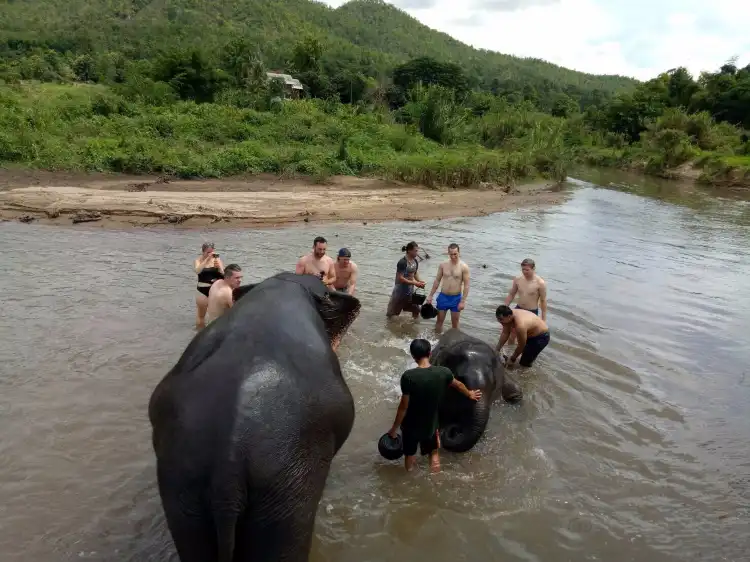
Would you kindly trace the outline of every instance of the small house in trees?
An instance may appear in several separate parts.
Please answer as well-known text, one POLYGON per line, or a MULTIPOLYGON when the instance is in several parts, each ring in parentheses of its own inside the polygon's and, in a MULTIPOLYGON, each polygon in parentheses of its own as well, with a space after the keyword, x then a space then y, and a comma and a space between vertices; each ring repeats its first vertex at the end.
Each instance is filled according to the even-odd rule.
POLYGON ((277 72, 267 72, 267 76, 269 80, 280 79, 284 85, 284 98, 299 98, 303 91, 303 85, 299 80, 292 77, 291 75, 277 72))

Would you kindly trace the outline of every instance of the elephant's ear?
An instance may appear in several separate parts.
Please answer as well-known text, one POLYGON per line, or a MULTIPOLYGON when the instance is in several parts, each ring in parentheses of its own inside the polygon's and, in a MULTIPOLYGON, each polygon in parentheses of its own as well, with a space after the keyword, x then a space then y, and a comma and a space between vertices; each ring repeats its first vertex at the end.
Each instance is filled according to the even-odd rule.
POLYGON ((233 301, 235 302, 258 285, 257 283, 255 284, 250 284, 241 286, 233 290, 233 301))

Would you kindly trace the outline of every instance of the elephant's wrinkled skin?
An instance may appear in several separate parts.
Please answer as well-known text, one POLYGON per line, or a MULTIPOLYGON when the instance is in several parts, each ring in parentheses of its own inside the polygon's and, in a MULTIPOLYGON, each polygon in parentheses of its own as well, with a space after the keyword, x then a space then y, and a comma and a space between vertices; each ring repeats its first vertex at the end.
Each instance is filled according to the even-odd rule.
POLYGON ((341 336, 358 314, 361 303, 354 297, 328 291, 316 276, 280 273, 256 285, 237 288, 235 305, 194 337, 176 364, 154 390, 149 406, 159 490, 169 528, 182 562, 302 562, 308 559, 317 507, 324 488, 332 459, 349 436, 354 420, 354 402, 330 343, 341 336))
POLYGON ((488 344, 457 329, 451 329, 444 333, 433 350, 431 364, 448 367, 455 376, 471 390, 480 389, 483 397, 475 403, 454 389, 449 388, 441 404, 439 412, 441 443, 442 447, 452 452, 464 452, 470 450, 477 442, 485 431, 489 418, 492 403, 500 395, 509 403, 521 402, 522 394, 519 385, 507 375, 503 364, 492 347, 488 344))

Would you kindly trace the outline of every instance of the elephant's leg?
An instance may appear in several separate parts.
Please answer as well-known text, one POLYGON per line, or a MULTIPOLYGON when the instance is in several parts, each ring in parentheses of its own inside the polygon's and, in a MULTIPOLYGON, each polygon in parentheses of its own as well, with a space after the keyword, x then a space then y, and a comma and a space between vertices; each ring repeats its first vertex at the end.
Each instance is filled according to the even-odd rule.
POLYGON ((187 485, 177 487, 170 484, 163 484, 160 478, 159 488, 166 519, 169 529, 181 562, 217 562, 217 545, 214 527, 210 514, 207 510, 198 490, 193 490, 187 485))
POLYGON ((273 489, 266 490, 262 497, 257 499, 249 498, 251 512, 242 517, 238 523, 236 537, 235 562, 308 562, 318 506, 324 489, 329 470, 332 454, 327 459, 306 457, 296 462, 296 466, 283 470, 281 479, 275 483, 273 489))

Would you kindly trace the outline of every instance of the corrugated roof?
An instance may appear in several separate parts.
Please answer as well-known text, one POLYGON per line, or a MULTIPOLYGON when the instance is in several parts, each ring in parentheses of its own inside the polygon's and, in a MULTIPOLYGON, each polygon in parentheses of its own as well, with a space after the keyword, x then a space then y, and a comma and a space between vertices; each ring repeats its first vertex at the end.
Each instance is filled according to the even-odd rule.
POLYGON ((291 75, 287 74, 271 72, 267 72, 267 76, 271 79, 276 78, 280 78, 284 80, 285 84, 290 86, 294 89, 303 89, 301 82, 297 79, 293 78, 291 75))

